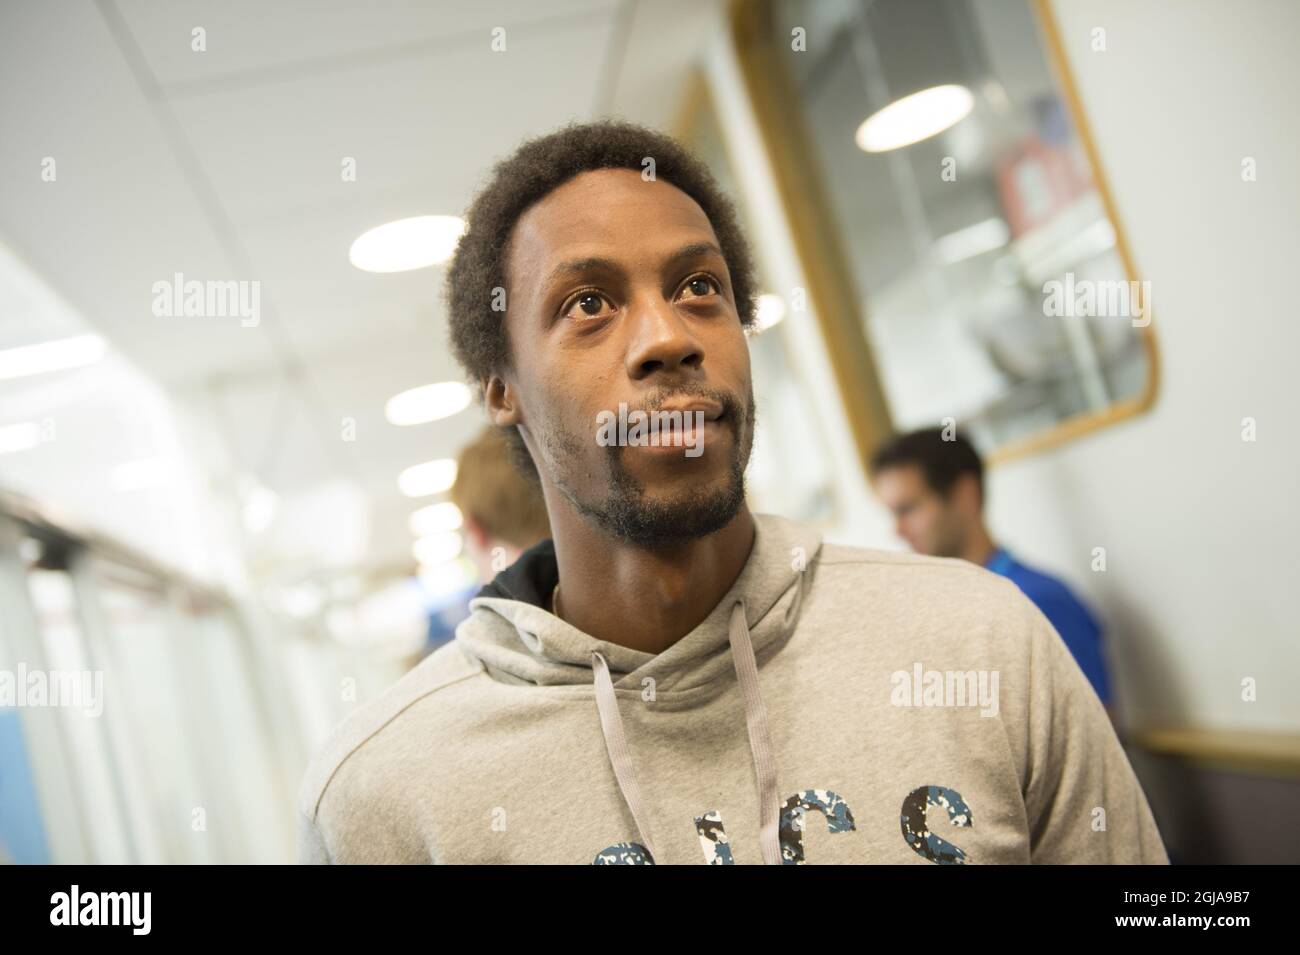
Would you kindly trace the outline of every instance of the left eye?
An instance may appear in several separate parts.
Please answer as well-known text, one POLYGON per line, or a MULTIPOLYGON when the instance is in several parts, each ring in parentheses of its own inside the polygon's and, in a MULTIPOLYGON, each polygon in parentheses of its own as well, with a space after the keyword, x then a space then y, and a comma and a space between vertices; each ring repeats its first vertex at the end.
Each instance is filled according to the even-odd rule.
POLYGON ((683 287, 683 291, 689 291, 693 297, 701 297, 719 291, 718 283, 708 275, 699 275, 688 280, 683 287))

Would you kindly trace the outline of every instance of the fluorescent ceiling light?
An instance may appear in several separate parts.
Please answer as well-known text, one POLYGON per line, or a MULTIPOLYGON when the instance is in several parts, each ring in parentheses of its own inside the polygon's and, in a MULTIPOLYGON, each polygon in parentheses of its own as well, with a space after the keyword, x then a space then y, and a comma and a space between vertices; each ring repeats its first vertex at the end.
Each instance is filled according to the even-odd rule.
POLYGON ((88 365, 100 360, 106 352, 106 343, 102 337, 92 334, 83 335, 0 351, 0 380, 22 377, 88 365))
POLYGON ((466 384, 456 381, 449 381, 422 386, 402 392, 389 399, 385 407, 386 418, 392 424, 405 426, 425 423, 449 417, 467 408, 472 399, 472 393, 466 384))
POLYGON ((962 85, 950 84, 925 89, 895 101, 864 120, 856 131, 855 141, 859 148, 868 153, 884 152, 918 142, 938 134, 958 123, 972 111, 974 100, 970 91, 962 85))
POLYGON ((7 453, 27 450, 36 446, 40 443, 41 433, 39 425, 35 422, 24 422, 0 427, 0 453, 7 453))
POLYGON ((350 248, 349 259, 354 266, 365 271, 386 273, 418 269, 447 261, 453 253, 466 225, 463 219, 455 216, 429 215, 398 220, 370 229, 355 240, 350 248))
POLYGON ((410 529, 417 538, 457 530, 463 525, 463 516, 457 505, 451 502, 442 502, 426 506, 413 513, 410 518, 410 529))
POLYGON ((935 249, 940 258, 948 265, 1006 246, 1010 238, 1009 228, 1004 220, 998 217, 993 217, 953 232, 936 240, 935 249))
POLYGON ((455 559, 462 549, 462 537, 458 532, 452 531, 421 537, 413 543, 413 554, 421 566, 434 566, 455 559))
POLYGON ((456 459, 438 459, 407 468, 400 473, 398 483, 403 494, 410 497, 419 497, 443 492, 449 490, 455 481, 457 470, 456 459))

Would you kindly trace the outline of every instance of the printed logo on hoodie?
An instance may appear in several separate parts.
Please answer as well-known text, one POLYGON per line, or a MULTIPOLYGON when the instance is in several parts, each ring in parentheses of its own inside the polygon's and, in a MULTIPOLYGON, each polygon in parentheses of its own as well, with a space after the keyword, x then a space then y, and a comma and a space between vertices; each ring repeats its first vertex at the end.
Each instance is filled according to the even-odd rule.
MULTIPOLYGON (((938 836, 931 828, 931 819, 946 820, 956 827, 971 827, 972 812, 959 792, 946 787, 929 785, 915 788, 904 799, 900 816, 901 833, 906 844, 921 857, 934 864, 965 864, 968 857, 964 850, 938 836), (931 815, 932 810, 942 810, 942 814, 931 815)), ((809 789, 789 797, 781 811, 779 833, 783 864, 805 865, 803 838, 808 810, 817 810, 826 818, 829 833, 839 833, 856 830, 853 815, 846 801, 832 790, 809 789)), ((712 809, 694 820, 706 864, 729 865, 736 862, 720 814, 712 809)), ((644 846, 635 842, 622 842, 608 847, 597 854, 592 865, 651 865, 655 862, 644 846)))

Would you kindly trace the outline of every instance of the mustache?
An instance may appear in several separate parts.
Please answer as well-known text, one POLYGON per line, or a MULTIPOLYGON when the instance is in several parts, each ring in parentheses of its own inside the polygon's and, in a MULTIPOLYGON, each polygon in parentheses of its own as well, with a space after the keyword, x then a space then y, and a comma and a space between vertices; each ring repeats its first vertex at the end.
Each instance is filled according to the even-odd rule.
POLYGON ((664 405, 671 402, 696 398, 715 402, 723 408, 722 417, 736 423, 744 419, 746 406, 738 396, 731 392, 716 389, 694 388, 664 388, 650 393, 639 408, 633 408, 629 404, 629 412, 637 410, 650 414, 661 412, 664 405))

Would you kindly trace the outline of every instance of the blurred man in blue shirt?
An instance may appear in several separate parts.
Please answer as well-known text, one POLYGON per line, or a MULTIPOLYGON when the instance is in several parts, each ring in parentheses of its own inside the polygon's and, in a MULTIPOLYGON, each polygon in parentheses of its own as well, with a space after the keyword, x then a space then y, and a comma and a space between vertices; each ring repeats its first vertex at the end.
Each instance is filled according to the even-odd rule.
POLYGON ((933 556, 963 558, 1012 580, 1039 608, 1057 630, 1109 712, 1111 707, 1111 690, 1101 644, 1101 628, 1095 616, 1062 581, 1022 564, 992 539, 983 520, 983 463, 972 445, 954 431, 935 428, 898 436, 876 451, 871 468, 874 489, 895 517, 897 533, 916 551, 933 556))

